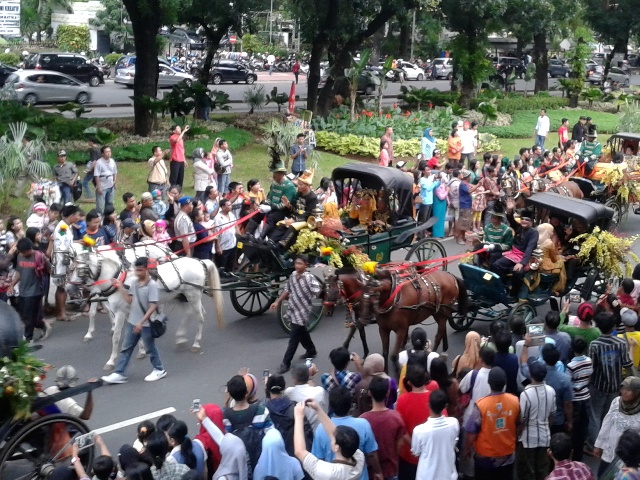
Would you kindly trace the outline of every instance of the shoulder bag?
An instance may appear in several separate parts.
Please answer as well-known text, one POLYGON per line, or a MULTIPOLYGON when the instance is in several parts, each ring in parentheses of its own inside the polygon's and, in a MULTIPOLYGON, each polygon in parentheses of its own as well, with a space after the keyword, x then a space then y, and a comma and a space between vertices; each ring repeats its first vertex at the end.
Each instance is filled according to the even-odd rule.
MULTIPOLYGON (((162 313, 158 313, 156 310, 149 319, 149 324, 153 338, 160 338, 166 331, 167 316, 162 313)), ((149 309, 145 309, 140 299, 136 295, 136 299, 143 313, 147 313, 145 312, 149 309)))

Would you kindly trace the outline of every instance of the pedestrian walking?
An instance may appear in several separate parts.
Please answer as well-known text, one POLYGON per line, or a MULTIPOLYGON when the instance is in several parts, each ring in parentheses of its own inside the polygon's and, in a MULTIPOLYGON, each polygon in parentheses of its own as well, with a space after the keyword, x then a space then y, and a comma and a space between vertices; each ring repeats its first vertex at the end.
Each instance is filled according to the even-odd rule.
POLYGON ((541 147, 542 150, 544 150, 545 141, 548 134, 550 130, 550 120, 546 113, 546 109, 541 109, 540 114, 538 118, 534 133, 535 139, 535 145, 541 147))
POLYGON ((284 291, 272 305, 271 310, 276 311, 283 300, 288 300, 287 314, 291 322, 291 331, 288 346, 278 371, 280 375, 290 369, 292 360, 299 344, 305 348, 304 358, 312 358, 317 355, 317 351, 308 331, 307 326, 312 306, 312 300, 321 293, 321 287, 317 279, 307 271, 308 263, 308 255, 301 254, 296 257, 294 264, 294 272, 285 285, 284 291))
POLYGON ((292 71, 295 77, 295 82, 296 86, 298 84, 300 69, 300 63, 298 59, 297 58, 292 68, 292 71))
POLYGON ((150 358, 154 370, 145 377, 145 381, 150 382, 156 381, 165 377, 167 373, 163 365, 152 334, 149 321, 151 317, 157 310, 157 305, 159 297, 159 291, 156 281, 151 278, 148 271, 148 257, 140 257, 135 262, 135 273, 136 279, 132 282, 129 292, 120 283, 114 281, 114 285, 118 290, 123 298, 131 307, 127 321, 124 327, 124 338, 121 351, 118 358, 115 371, 109 375, 101 377, 106 384, 125 384, 128 380, 124 374, 132 354, 136 346, 141 339, 150 358))

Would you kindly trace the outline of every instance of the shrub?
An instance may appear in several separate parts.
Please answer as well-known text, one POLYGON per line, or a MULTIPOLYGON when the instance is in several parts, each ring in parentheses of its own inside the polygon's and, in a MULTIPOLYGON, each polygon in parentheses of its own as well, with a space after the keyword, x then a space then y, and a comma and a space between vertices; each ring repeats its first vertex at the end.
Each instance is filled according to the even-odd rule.
POLYGON ((459 92, 443 91, 432 89, 420 88, 401 86, 401 93, 398 97, 405 105, 411 108, 416 108, 418 105, 426 107, 430 104, 432 108, 433 106, 444 107, 458 102, 460 96, 459 92))
POLYGON ((122 55, 123 54, 117 53, 111 53, 107 55, 104 58, 105 63, 110 66, 114 66, 118 60, 122 55))
MULTIPOLYGON (((561 97, 553 97, 546 95, 537 95, 525 97, 520 95, 512 95, 502 98, 496 99, 496 107, 498 112, 510 114, 526 110, 537 110, 544 108, 549 110, 556 109, 568 106, 569 100, 561 97)), ((476 109, 483 100, 480 98, 472 100, 472 108, 476 109)))
POLYGON ((80 26, 72 25, 59 25, 56 31, 56 37, 59 48, 64 51, 73 52, 77 52, 88 51, 90 47, 90 35, 88 26, 84 25, 80 26))
POLYGON ((7 65, 13 66, 17 66, 20 62, 20 56, 16 53, 8 52, 10 53, 0 53, 0 63, 7 65))

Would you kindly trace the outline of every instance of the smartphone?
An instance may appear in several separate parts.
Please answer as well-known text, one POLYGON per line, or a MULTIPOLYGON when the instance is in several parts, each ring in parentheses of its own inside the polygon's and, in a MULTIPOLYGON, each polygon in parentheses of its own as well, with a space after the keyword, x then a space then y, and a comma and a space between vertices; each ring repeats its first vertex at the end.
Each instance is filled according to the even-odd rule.
POLYGON ((312 360, 314 359, 311 358, 306 358, 305 363, 306 367, 309 368, 310 368, 312 364, 312 360))
POLYGON ((89 433, 75 437, 75 442, 79 450, 82 450, 93 446, 95 442, 95 432, 89 432, 89 433))
POLYGON ((263 372, 263 376, 264 378, 268 378, 270 375, 270 370, 268 369, 264 369, 263 372))
POLYGON ((540 346, 544 344, 544 324, 528 324, 527 327, 527 332, 531 338, 532 342, 531 343, 532 346, 540 346))
POLYGON ((191 411, 193 412, 197 412, 199 411, 201 407, 201 403, 200 399, 194 399, 192 403, 191 411))

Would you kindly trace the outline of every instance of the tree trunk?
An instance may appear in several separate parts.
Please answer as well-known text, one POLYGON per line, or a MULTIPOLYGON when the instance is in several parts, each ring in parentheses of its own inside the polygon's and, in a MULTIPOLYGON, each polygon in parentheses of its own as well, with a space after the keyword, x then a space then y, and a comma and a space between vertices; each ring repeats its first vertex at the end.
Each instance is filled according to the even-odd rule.
POLYGON ((399 24, 400 28, 399 37, 399 43, 398 54, 397 58, 403 59, 407 59, 410 53, 411 33, 411 17, 405 15, 397 17, 399 24))
POLYGON ((374 66, 379 66, 380 64, 381 51, 382 45, 382 41, 384 34, 384 25, 373 35, 372 40, 372 47, 371 52, 370 63, 374 66))
MULTIPOLYGON (((609 55, 606 55, 605 59, 605 63, 603 66, 604 70, 603 75, 603 82, 607 77, 610 69, 612 65, 612 61, 617 53, 624 53, 624 58, 627 59, 628 43, 628 35, 623 38, 619 38, 614 42, 613 47, 609 55)), ((612 66, 617 66, 616 64, 612 66)))
POLYGON ((523 38, 517 37, 516 49, 516 53, 515 54, 517 58, 521 59, 523 55, 523 51, 525 44, 525 42, 523 38))
POLYGON ((159 74, 158 56, 156 40, 157 33, 162 24, 161 8, 158 0, 147 0, 143 2, 136 0, 123 0, 125 6, 129 15, 133 30, 136 53, 136 70, 145 74, 135 76, 134 83, 134 96, 135 134, 142 136, 147 136, 152 132, 156 114, 144 106, 139 100, 142 96, 148 96, 155 99, 157 95, 157 85, 159 74))
POLYGON ((199 82, 206 86, 209 81, 211 66, 216 52, 219 47, 220 41, 229 29, 233 22, 225 22, 224 24, 218 25, 216 29, 211 28, 206 24, 201 24, 204 30, 207 41, 207 54, 202 66, 199 82))
POLYGON ((548 55, 546 43, 547 37, 546 32, 541 32, 534 35, 533 39, 534 43, 533 60, 536 66, 536 74, 534 92, 537 93, 541 91, 548 91, 548 55))
POLYGON ((324 45, 315 39, 312 46, 309 62, 309 71, 307 81, 307 110, 317 113, 318 95, 318 87, 320 80, 320 66, 321 60, 324 50, 324 45))
MULTIPOLYGON (((328 48, 329 58, 329 64, 332 65, 331 71, 325 87, 322 91, 318 100, 317 110, 321 116, 326 117, 329 113, 336 93, 338 93, 335 87, 341 85, 342 81, 335 80, 343 76, 345 69, 351 65, 351 57, 352 49, 344 48, 334 43, 328 48)), ((339 91, 342 91, 341 86, 339 91)))

